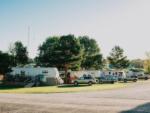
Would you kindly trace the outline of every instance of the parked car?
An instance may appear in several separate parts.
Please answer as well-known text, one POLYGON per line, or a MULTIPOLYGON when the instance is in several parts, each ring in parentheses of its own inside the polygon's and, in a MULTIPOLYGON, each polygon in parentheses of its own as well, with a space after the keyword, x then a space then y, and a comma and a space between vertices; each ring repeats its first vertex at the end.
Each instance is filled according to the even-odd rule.
POLYGON ((74 85, 76 85, 76 86, 80 84, 86 84, 91 85, 97 83, 96 79, 93 77, 89 75, 88 76, 84 75, 83 76, 73 81, 74 85))
POLYGON ((105 75, 106 76, 101 76, 99 79, 99 83, 102 83, 100 84, 105 83, 112 83, 112 84, 116 82, 117 82, 117 78, 115 76, 105 75))
POLYGON ((149 75, 143 74, 141 74, 137 76, 139 78, 137 79, 141 79, 148 80, 150 78, 149 75))
POLYGON ((125 82, 131 81, 136 82, 137 82, 138 78, 137 76, 127 76, 122 80, 125 82))

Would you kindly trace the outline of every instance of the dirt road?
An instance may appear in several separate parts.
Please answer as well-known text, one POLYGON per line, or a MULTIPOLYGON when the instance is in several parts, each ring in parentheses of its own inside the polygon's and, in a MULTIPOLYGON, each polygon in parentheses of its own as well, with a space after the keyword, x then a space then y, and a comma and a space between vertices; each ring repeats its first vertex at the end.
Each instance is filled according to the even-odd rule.
POLYGON ((150 113, 150 82, 149 82, 145 84, 137 84, 130 87, 125 88, 121 89, 111 90, 96 92, 90 92, 70 93, 66 93, 46 94, 0 94, 0 113, 150 113))

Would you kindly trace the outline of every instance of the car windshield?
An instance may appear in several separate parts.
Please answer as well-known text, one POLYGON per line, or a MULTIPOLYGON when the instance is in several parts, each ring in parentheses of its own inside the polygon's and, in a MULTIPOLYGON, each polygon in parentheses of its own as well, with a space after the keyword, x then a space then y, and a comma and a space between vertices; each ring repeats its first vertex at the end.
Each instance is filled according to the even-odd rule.
POLYGON ((78 78, 81 80, 82 80, 85 78, 83 77, 78 78))
POLYGON ((104 79, 106 77, 102 76, 101 75, 100 79, 104 79))
POLYGON ((83 77, 85 79, 93 79, 93 78, 89 73, 88 75, 84 74, 83 77))

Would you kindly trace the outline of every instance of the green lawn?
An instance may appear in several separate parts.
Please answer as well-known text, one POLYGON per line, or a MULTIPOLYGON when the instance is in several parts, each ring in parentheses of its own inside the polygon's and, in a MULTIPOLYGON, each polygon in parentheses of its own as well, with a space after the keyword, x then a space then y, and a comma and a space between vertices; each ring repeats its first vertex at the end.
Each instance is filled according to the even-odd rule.
POLYGON ((117 83, 113 84, 96 84, 91 86, 85 85, 76 86, 76 87, 72 85, 66 86, 68 85, 60 86, 52 86, 40 87, 24 88, 15 87, 9 86, 2 86, 1 84, 0 89, 0 93, 60 93, 75 92, 91 91, 93 91, 108 90, 120 88, 123 88, 129 85, 130 84, 120 83, 117 83))

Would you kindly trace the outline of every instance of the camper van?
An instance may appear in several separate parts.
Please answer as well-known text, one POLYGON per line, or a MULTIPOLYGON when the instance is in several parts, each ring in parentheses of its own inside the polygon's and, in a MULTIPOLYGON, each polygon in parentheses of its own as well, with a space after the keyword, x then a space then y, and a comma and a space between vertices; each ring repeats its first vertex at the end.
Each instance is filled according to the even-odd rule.
POLYGON ((139 79, 141 79, 148 80, 149 78, 149 76, 145 74, 144 75, 144 70, 140 69, 130 69, 127 73, 128 76, 135 76, 139 79))
POLYGON ((57 68, 45 67, 13 67, 11 72, 9 74, 12 76, 24 76, 29 77, 32 79, 28 82, 31 83, 32 81, 32 85, 35 81, 40 81, 47 85, 56 85, 64 83, 62 82, 64 81, 60 78, 59 73, 57 68))

